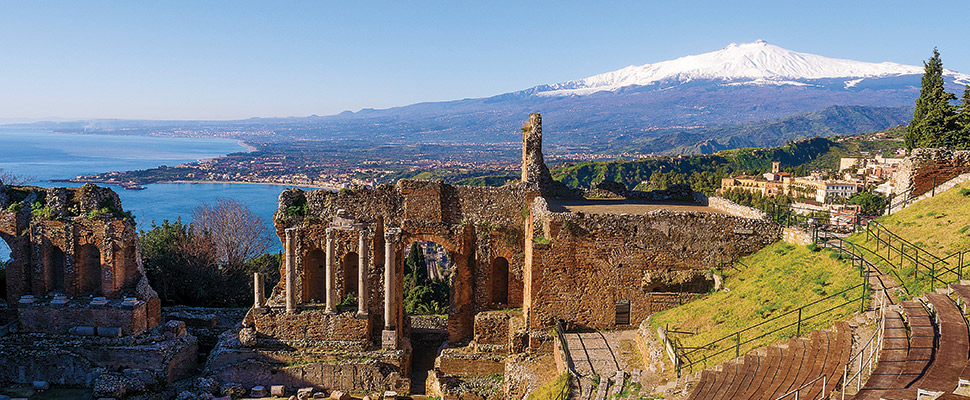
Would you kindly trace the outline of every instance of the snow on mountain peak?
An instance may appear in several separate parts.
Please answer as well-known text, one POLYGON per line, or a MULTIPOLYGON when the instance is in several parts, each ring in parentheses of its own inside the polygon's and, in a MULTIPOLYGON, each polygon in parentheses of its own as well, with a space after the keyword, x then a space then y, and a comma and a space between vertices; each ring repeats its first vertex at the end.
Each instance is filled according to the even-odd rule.
MULTIPOLYGON (((686 82, 699 79, 723 81, 730 84, 806 84, 798 80, 834 78, 850 78, 854 80, 867 78, 922 74, 924 67, 905 65, 891 62, 873 63, 842 59, 836 59, 805 53, 794 52, 761 40, 749 43, 732 43, 718 51, 682 57, 672 60, 638 66, 632 66, 579 80, 549 85, 536 94, 556 96, 589 93, 612 90, 634 85, 646 85, 661 81, 686 82)), ((946 71, 950 75, 956 75, 958 81, 970 81, 970 76, 946 71)))

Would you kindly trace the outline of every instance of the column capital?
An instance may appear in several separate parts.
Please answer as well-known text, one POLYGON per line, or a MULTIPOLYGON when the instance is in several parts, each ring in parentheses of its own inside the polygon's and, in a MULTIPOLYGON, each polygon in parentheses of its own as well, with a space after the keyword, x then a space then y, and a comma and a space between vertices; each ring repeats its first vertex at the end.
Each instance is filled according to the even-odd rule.
POLYGON ((396 241, 400 240, 402 231, 401 228, 389 228, 384 232, 384 237, 386 241, 392 241, 396 242, 396 241))

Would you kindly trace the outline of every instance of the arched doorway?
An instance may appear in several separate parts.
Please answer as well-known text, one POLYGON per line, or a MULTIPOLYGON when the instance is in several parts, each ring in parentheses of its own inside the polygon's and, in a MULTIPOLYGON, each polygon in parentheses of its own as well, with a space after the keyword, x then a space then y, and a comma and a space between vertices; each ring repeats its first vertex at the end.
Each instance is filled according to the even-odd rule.
POLYGON ((344 256, 343 265, 342 283, 343 295, 343 299, 346 299, 351 294, 357 297, 358 287, 358 273, 359 255, 355 252, 349 252, 344 256))
POLYGON ((94 244, 86 244, 78 248, 76 257, 77 261, 77 274, 76 281, 78 285, 78 295, 81 296, 91 295, 96 296, 101 296, 102 292, 101 288, 102 274, 101 256, 100 251, 94 244))
POLYGON ((411 376, 411 394, 426 394, 425 385, 429 371, 434 368, 434 364, 443 343, 449 339, 449 333, 447 327, 451 310, 453 276, 455 271, 453 255, 441 244, 426 240, 411 240, 403 249, 403 273, 402 290, 404 312, 412 317, 411 343, 412 347, 411 376))
POLYGON ((326 280, 326 272, 325 267, 326 253, 319 249, 314 249, 307 253, 303 261, 304 275, 304 280, 303 285, 304 289, 302 302, 315 302, 322 303, 326 301, 326 280))
POLYGON ((490 298, 492 305, 501 308, 509 306, 509 263, 507 259, 503 257, 498 257, 493 260, 491 264, 491 294, 490 298))

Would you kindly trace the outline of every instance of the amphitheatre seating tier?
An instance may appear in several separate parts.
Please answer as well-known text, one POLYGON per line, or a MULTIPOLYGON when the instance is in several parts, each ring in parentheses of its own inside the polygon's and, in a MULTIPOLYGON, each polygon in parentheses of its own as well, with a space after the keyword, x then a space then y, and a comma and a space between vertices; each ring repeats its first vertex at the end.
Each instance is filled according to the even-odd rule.
POLYGON ((934 345, 935 332, 929 314, 919 301, 906 301, 901 303, 903 313, 910 328, 909 351, 901 372, 889 387, 903 389, 908 388, 922 378, 927 368, 933 359, 935 350, 934 345))
POLYGON ((906 361, 909 350, 909 343, 905 325, 901 316, 897 311, 886 310, 882 349, 876 366, 863 388, 854 396, 852 400, 878 400, 883 392, 889 389, 901 372, 906 361))
MULTIPOLYGON (((959 307, 948 296, 938 293, 928 293, 924 296, 935 311, 937 324, 934 324, 926 310, 920 302, 906 302, 902 304, 911 332, 909 350, 902 370, 889 388, 879 387, 887 379, 882 375, 875 375, 866 386, 869 390, 861 392, 854 399, 871 399, 876 398, 892 400, 917 398, 920 390, 939 393, 946 393, 956 390, 961 379, 968 369, 970 354, 970 339, 967 322, 959 307)), ((887 328, 885 349, 877 372, 892 371, 898 358, 898 334, 889 331, 890 325, 898 330, 898 326, 887 318, 887 328), (879 370, 884 364, 884 371, 879 370)), ((960 297, 966 294, 970 288, 952 285, 951 289, 960 297)), ((950 394, 946 394, 938 399, 946 398, 957 399, 966 397, 950 394)))
POLYGON ((918 388, 937 391, 950 391, 955 389, 959 379, 959 375, 967 364, 970 347, 970 340, 966 321, 957 306, 947 296, 937 293, 929 293, 925 295, 936 311, 940 333, 938 350, 935 359, 922 380, 918 384, 918 388))
MULTIPOLYGON (((835 331, 813 331, 810 339, 790 339, 786 347, 780 346, 769 347, 765 356, 750 354, 745 356, 743 362, 731 362, 723 364, 720 371, 707 370, 703 371, 697 385, 688 398, 692 400, 749 399, 772 400, 790 391, 805 385, 824 374, 828 377, 838 376, 848 360, 848 355, 851 348, 851 333, 846 323, 839 323, 835 331)), ((816 398, 824 391, 829 394, 837 383, 837 379, 827 379, 824 389, 820 380, 800 389, 799 398, 816 398)))

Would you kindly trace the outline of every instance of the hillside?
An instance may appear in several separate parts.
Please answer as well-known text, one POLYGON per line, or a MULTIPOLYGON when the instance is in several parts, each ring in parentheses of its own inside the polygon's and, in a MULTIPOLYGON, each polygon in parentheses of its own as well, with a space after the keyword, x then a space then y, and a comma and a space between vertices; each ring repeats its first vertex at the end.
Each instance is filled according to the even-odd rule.
MULTIPOLYGON (((799 307, 841 292, 862 283, 858 273, 852 266, 829 250, 813 251, 807 246, 797 246, 782 242, 776 242, 734 264, 740 271, 727 268, 722 271, 728 274, 724 281, 724 288, 705 297, 653 315, 648 321, 654 330, 659 327, 684 332, 698 332, 692 335, 676 334, 680 347, 694 347, 703 345, 747 327, 761 323, 799 307)), ((825 328, 858 310, 860 302, 856 301, 803 323, 802 334, 814 329, 825 328)), ((850 300, 859 298, 861 292, 851 291, 823 301, 806 309, 804 315, 812 315, 850 300)), ((796 329, 788 327, 741 347, 741 353, 791 337, 796 329)), ((741 340, 747 340, 795 321, 796 315, 790 315, 767 323, 749 332, 741 340)), ((709 366, 734 358, 734 352, 730 351, 710 359, 709 366)))
MULTIPOLYGON (((940 258, 963 251, 970 250, 970 181, 956 186, 945 192, 919 202, 897 213, 877 219, 889 230, 915 245, 940 258)), ((880 261, 880 267, 892 271, 911 295, 916 296, 930 289, 929 279, 915 273, 910 261, 906 260, 902 268, 880 261)), ((871 250, 875 250, 875 241, 867 241, 865 232, 854 235, 848 239, 871 250)), ((878 257, 866 257, 878 262, 878 257)), ((946 276, 946 280, 952 280, 956 277, 946 276)), ((941 283, 937 282, 935 286, 940 287, 941 283)), ((885 257, 884 250, 879 253, 885 257)))
POLYGON ((862 135, 830 138, 815 138, 793 141, 781 146, 766 148, 750 148, 723 150, 714 154, 704 155, 661 156, 637 160, 625 160, 593 162, 564 163, 555 167, 552 172, 555 178, 572 187, 590 187, 605 180, 621 182, 631 189, 638 186, 645 190, 664 188, 672 184, 689 183, 695 190, 710 194, 719 187, 721 178, 739 174, 759 174, 770 171, 772 161, 780 161, 782 169, 800 176, 814 170, 837 169, 840 157, 857 157, 862 151, 874 155, 892 156, 896 150, 903 147, 903 143, 894 139, 901 136, 906 129, 902 126, 896 126, 885 130, 862 135))
POLYGON ((676 154, 710 154, 720 150, 739 148, 780 146, 788 142, 813 137, 827 137, 875 131, 906 123, 912 118, 913 107, 893 107, 832 106, 819 111, 799 114, 771 120, 732 126, 721 126, 667 135, 632 145, 630 150, 644 152, 658 151, 676 154))

